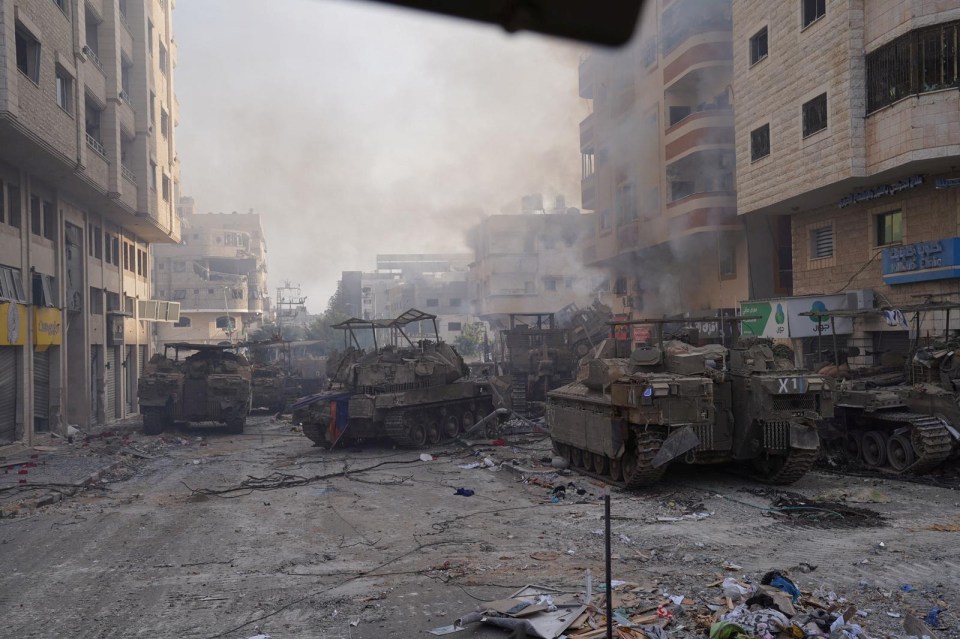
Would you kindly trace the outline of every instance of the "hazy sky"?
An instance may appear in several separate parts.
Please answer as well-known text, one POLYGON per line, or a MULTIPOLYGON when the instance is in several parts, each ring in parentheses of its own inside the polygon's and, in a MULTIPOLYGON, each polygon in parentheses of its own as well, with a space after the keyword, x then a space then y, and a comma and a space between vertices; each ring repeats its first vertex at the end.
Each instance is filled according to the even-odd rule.
POLYGON ((176 142, 182 167, 182 194, 195 197, 199 212, 261 212, 267 237, 270 295, 284 278, 302 286, 311 312, 323 311, 342 270, 373 270, 377 253, 465 251, 463 232, 484 213, 495 213, 527 193, 566 194, 568 206, 579 206, 580 161, 578 124, 589 108, 577 94, 577 66, 580 46, 533 34, 509 35, 492 26, 452 20, 355 0, 187 0, 177 3, 173 32, 179 48, 175 82, 181 108, 176 142))

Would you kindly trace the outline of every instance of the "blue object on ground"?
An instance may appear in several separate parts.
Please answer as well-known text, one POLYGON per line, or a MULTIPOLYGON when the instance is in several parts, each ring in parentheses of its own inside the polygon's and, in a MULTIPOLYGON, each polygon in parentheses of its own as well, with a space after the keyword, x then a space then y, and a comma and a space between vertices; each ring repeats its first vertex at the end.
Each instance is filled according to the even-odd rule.
POLYGON ((905 584, 899 589, 903 592, 907 593, 915 591, 916 589, 909 584, 905 584))
POLYGON ((942 612, 942 609, 938 607, 933 607, 930 611, 925 618, 925 623, 932 628, 935 629, 939 628, 939 613, 942 612))
POLYGON ((791 595, 793 602, 797 602, 802 594, 793 582, 781 576, 776 576, 770 583, 770 585, 779 589, 791 595))
POLYGON ((472 489, 464 488, 461 487, 456 489, 455 495, 464 496, 469 497, 475 494, 472 489))

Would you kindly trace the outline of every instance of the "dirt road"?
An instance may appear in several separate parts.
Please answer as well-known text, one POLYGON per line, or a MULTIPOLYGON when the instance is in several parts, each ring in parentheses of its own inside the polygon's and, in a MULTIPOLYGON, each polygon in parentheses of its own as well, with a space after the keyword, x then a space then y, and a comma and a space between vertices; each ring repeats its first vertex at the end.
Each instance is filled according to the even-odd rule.
MULTIPOLYGON (((381 447, 327 452, 317 448, 283 422, 257 416, 242 437, 200 427, 167 437, 154 458, 139 458, 134 472, 56 504, 0 521, 0 610, 8 635, 18 637, 248 637, 264 631, 276 639, 292 637, 344 638, 409 637, 449 623, 484 600, 497 599, 530 582, 580 590, 586 568, 602 575, 603 560, 601 486, 574 475, 527 475, 520 470, 549 455, 547 444, 526 439, 477 451, 457 446, 436 449, 433 461, 420 461, 418 453, 381 447), (495 467, 461 468, 489 457, 495 467), (558 484, 565 484, 564 499, 550 501, 558 484), (454 495, 458 487, 474 491, 470 497, 454 495)), ((670 473, 662 486, 644 493, 613 492, 614 577, 653 584, 653 590, 696 597, 715 596, 706 585, 727 574, 755 578, 773 568, 790 569, 803 590, 832 592, 857 604, 872 635, 901 634, 899 614, 944 604, 941 637, 958 637, 956 612, 960 601, 960 533, 942 531, 958 525, 960 491, 887 480, 849 478, 814 472, 790 489, 794 500, 771 510, 781 494, 720 471, 670 473), (823 495, 836 505, 820 511, 782 506, 823 495)), ((507 637, 506 632, 473 626, 456 636, 507 637)), ((139 437, 139 451, 158 439, 139 437)))

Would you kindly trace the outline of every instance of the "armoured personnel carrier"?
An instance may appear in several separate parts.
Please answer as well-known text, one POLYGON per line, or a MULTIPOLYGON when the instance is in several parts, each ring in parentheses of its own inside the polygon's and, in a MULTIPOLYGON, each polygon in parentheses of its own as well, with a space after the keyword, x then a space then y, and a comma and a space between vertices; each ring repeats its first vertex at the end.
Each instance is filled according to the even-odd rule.
MULTIPOLYGON (((819 447, 815 420, 828 402, 823 377, 780 367, 766 344, 746 343, 731 351, 719 345, 696 348, 678 341, 663 342, 660 336, 658 345, 638 347, 628 358, 611 358, 615 347, 610 340, 599 349, 599 357, 586 363, 577 381, 549 393, 547 415, 556 452, 566 457, 574 468, 630 489, 658 482, 669 463, 706 464, 736 462, 744 466, 749 474, 763 481, 779 484, 793 483, 814 464, 819 447)), ((661 326, 674 320, 635 320, 623 323, 661 326)))
POLYGON ((439 339, 434 315, 411 309, 394 319, 384 320, 349 319, 332 327, 343 331, 348 343, 343 352, 329 358, 327 371, 331 378, 330 390, 300 399, 292 406, 294 422, 302 424, 305 435, 319 446, 332 447, 341 441, 387 438, 404 447, 419 448, 455 438, 493 411, 494 403, 489 383, 484 379, 468 379, 468 369, 454 348, 439 339), (433 338, 413 341, 408 333, 410 325, 432 321, 433 338), (361 333, 372 339, 373 349, 364 349, 359 338, 361 333), (388 345, 378 347, 378 333, 388 333, 388 345))
POLYGON ((166 344, 164 355, 157 353, 151 358, 138 382, 139 403, 146 434, 157 434, 177 421, 197 422, 212 421, 226 424, 229 432, 242 434, 251 403, 251 366, 243 355, 235 353, 232 345, 215 345, 178 342, 166 344), (180 354, 192 351, 191 355, 181 361, 180 354))
POLYGON ((501 362, 504 374, 509 379, 511 407, 518 414, 529 417, 542 414, 547 391, 574 380, 576 364, 568 340, 569 331, 557 327, 554 313, 534 313, 530 314, 510 314, 510 328, 501 331, 501 362))

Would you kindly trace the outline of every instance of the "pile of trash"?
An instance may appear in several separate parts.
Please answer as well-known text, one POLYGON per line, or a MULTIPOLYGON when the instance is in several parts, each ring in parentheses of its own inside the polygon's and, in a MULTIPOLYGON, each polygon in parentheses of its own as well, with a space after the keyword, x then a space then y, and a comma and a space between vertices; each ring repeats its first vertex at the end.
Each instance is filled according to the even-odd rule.
MULTIPOLYGON (((909 613, 887 612, 881 628, 872 633, 867 626, 873 610, 861 610, 833 592, 821 588, 813 591, 802 591, 785 571, 771 569, 755 584, 748 578, 727 577, 718 579, 696 594, 677 594, 655 580, 644 583, 613 580, 611 593, 613 637, 620 639, 665 639, 669 637, 708 637, 714 639, 867 639, 892 636, 906 638, 935 639, 943 608, 934 608, 924 617, 909 613), (889 622, 902 624, 902 630, 890 633, 889 622)), ((444 635, 461 631, 478 621, 513 631, 516 636, 539 637, 543 639, 599 639, 607 636, 607 595, 603 583, 594 591, 591 574, 587 570, 585 588, 580 592, 530 585, 522 588, 506 599, 481 603, 475 611, 462 616, 452 624, 431 630, 431 634, 444 635)))

